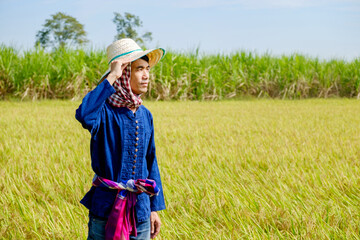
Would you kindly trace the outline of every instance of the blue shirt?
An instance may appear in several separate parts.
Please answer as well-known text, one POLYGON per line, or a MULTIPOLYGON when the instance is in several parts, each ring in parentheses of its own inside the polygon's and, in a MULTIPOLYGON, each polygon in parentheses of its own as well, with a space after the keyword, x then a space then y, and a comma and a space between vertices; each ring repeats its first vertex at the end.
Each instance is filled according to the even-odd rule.
MULTIPOLYGON (((165 209, 165 205, 160 176, 156 157, 155 148, 153 119, 149 110, 141 105, 134 114, 130 109, 123 107, 120 108, 111 106, 106 99, 116 92, 107 80, 105 80, 85 96, 75 115, 76 119, 91 133, 91 145, 90 145, 92 169, 97 175, 110 180, 118 182, 130 179, 151 179, 155 180, 157 185, 160 189, 159 195, 151 197, 144 193, 138 194, 135 209, 138 223, 149 218, 151 211, 157 211, 165 209)), ((89 209, 92 214, 106 219, 109 215, 117 193, 117 191, 108 189, 92 187, 80 202, 89 209)))

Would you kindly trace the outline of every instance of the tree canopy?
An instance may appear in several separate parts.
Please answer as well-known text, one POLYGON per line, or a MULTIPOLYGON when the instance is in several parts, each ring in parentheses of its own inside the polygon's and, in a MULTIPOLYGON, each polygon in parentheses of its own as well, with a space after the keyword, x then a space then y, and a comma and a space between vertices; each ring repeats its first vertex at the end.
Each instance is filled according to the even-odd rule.
POLYGON ((77 21, 74 17, 67 15, 61 12, 57 12, 59 13, 54 14, 51 19, 46 19, 45 23, 42 30, 38 31, 36 35, 36 41, 35 45, 39 45, 45 48, 48 47, 56 48, 68 46, 76 46, 81 45, 89 41, 86 38, 86 33, 82 24, 77 21))
POLYGON ((117 33, 115 36, 115 40, 117 40, 123 38, 130 38, 134 40, 140 45, 144 48, 146 40, 147 41, 152 41, 152 33, 150 32, 145 32, 143 35, 139 36, 137 29, 141 28, 142 26, 142 22, 138 16, 125 12, 123 17, 120 13, 114 12, 115 17, 114 15, 113 21, 116 25, 117 33))

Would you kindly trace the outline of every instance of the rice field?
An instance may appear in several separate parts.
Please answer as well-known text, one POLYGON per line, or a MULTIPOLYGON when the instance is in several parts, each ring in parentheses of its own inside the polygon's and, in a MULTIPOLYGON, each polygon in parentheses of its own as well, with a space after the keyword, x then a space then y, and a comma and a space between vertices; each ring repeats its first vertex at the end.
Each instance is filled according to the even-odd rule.
MULTIPOLYGON (((320 99, 296 100, 247 99, 239 101, 220 101, 202 102, 192 101, 144 102, 154 115, 157 154, 164 187, 167 210, 160 212, 163 225, 158 239, 360 239, 360 147, 360 101, 353 99, 320 99)), ((90 187, 93 174, 91 170, 89 155, 90 134, 73 118, 80 101, 45 100, 32 102, 0 101, 0 214, 0 239, 87 239, 87 210, 78 202, 90 187)))

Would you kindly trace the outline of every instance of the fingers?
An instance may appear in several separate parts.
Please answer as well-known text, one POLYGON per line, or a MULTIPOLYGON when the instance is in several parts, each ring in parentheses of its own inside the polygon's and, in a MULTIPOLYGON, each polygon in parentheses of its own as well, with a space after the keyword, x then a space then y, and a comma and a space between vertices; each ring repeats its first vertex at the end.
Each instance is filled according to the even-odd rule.
POLYGON ((123 63, 121 67, 122 69, 122 70, 126 68, 124 67, 126 67, 131 63, 129 62, 125 62, 127 63, 123 63))
POLYGON ((159 217, 157 213, 156 212, 152 212, 151 215, 150 219, 151 221, 151 237, 152 239, 156 237, 159 233, 160 232, 161 222, 159 217))
POLYGON ((161 223, 159 221, 155 221, 154 224, 154 231, 151 235, 152 240, 154 238, 159 234, 160 230, 161 223))
POLYGON ((130 62, 128 60, 124 61, 124 59, 117 59, 113 61, 112 61, 110 66, 110 70, 116 77, 116 79, 120 77, 121 77, 122 73, 125 68, 130 62))
POLYGON ((154 234, 155 230, 155 218, 151 216, 150 218, 151 220, 151 236, 154 234))
POLYGON ((125 62, 121 60, 115 60, 111 62, 111 68, 115 70, 116 69, 117 69, 121 68, 122 70, 130 63, 129 61, 125 62))
POLYGON ((113 64, 117 64, 115 65, 120 64, 122 66, 127 66, 131 61, 128 59, 117 59, 115 60, 114 60, 110 63, 113 64))

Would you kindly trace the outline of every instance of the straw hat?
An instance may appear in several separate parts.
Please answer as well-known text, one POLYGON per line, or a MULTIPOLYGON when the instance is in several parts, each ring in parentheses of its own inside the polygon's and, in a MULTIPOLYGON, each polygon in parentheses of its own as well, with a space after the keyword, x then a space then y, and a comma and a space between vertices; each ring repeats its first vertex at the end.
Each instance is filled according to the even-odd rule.
MULTIPOLYGON (((111 44, 107 47, 107 60, 109 65, 113 60, 118 59, 123 59, 129 62, 132 62, 146 55, 147 55, 149 59, 149 63, 150 67, 155 66, 161 59, 165 54, 165 50, 162 48, 146 50, 142 50, 138 44, 133 40, 129 38, 125 38, 116 41, 111 44)), ((110 67, 101 78, 99 82, 101 82, 110 72, 110 67)))

